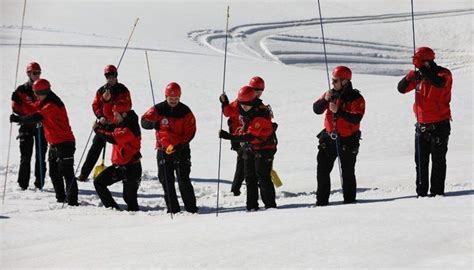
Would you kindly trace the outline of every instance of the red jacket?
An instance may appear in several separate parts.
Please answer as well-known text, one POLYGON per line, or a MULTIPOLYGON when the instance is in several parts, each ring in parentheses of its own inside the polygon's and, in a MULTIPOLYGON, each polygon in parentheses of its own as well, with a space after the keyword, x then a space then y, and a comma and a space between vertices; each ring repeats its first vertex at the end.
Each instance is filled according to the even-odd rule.
POLYGON ((268 107, 262 104, 258 105, 248 112, 240 111, 243 124, 242 129, 236 134, 244 137, 250 135, 251 140, 249 142, 253 150, 276 149, 277 144, 276 133, 276 129, 277 125, 271 121, 272 117, 272 114, 268 107))
POLYGON ((423 75, 417 80, 408 80, 406 77, 401 80, 398 86, 398 90, 402 93, 407 93, 416 88, 417 89, 415 97, 416 101, 413 106, 413 110, 417 119, 417 122, 426 124, 427 123, 433 123, 451 119, 451 113, 450 106, 452 85, 453 81, 451 73, 449 70, 439 66, 434 65, 431 74, 425 76, 423 75))
POLYGON ((24 84, 19 86, 13 93, 11 98, 12 102, 12 111, 20 116, 26 116, 32 114, 37 111, 37 99, 33 92, 31 82, 27 82, 24 84))
POLYGON ((159 127, 156 131, 156 149, 165 149, 170 145, 176 146, 177 145, 187 145, 193 139, 196 132, 196 121, 194 116, 189 107, 180 102, 176 107, 172 108, 164 101, 152 107, 143 115, 141 120, 143 128, 148 129, 156 128, 155 123, 159 123, 159 127))
POLYGON ((104 117, 110 122, 113 122, 114 118, 113 115, 112 108, 115 104, 123 102, 130 105, 130 108, 132 108, 132 103, 129 90, 122 84, 117 82, 117 84, 111 87, 106 84, 98 89, 92 104, 93 111, 97 118, 104 117), (111 99, 108 101, 103 100, 103 95, 108 87, 109 89, 110 87, 111 99))
POLYGON ((96 133, 100 135, 113 144, 112 153, 112 163, 115 165, 125 165, 135 163, 139 161, 141 157, 140 151, 141 147, 141 134, 138 122, 138 117, 134 111, 130 111, 122 123, 118 124, 113 131, 107 131, 104 129, 96 129, 96 133))
POLYGON ((45 100, 41 101, 38 106, 38 111, 30 117, 26 117, 32 120, 38 120, 42 122, 45 137, 47 141, 50 145, 54 145, 66 142, 75 142, 75 139, 69 123, 67 112, 65 106, 58 96, 51 91, 48 95, 45 100), (38 118, 38 114, 40 115, 38 118))
POLYGON ((238 101, 236 100, 232 102, 233 103, 223 105, 223 112, 224 116, 229 118, 228 122, 231 135, 232 134, 236 134, 237 130, 242 127, 242 123, 241 123, 238 105, 238 101))
MULTIPOLYGON (((337 134, 341 137, 348 137, 360 131, 360 122, 365 112, 365 101, 359 91, 353 89, 349 83, 344 89, 339 98, 335 99, 338 106, 338 110, 336 114, 336 128, 337 134)), ((313 109, 316 114, 321 114, 326 112, 325 117, 324 125, 326 132, 331 133, 334 131, 334 113, 328 109, 329 107, 329 102, 325 100, 325 93, 313 104, 313 109)))

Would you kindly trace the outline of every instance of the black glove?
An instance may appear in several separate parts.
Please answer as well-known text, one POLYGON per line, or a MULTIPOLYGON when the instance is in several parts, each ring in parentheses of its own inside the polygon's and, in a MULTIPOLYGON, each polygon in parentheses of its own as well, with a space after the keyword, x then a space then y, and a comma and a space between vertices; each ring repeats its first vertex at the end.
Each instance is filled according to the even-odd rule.
POLYGON ((227 140, 231 140, 232 136, 229 132, 222 130, 220 130, 219 133, 219 138, 225 139, 227 140))
POLYGON ((11 123, 15 122, 17 123, 21 122, 21 117, 15 114, 11 114, 10 117, 10 121, 11 123))
POLYGON ((157 120, 154 124, 154 128, 155 130, 159 130, 160 128, 160 122, 158 121, 157 120))
POLYGON ((229 102, 228 98, 226 94, 222 94, 219 98, 219 102, 220 101, 222 105, 226 105, 230 103, 229 102))

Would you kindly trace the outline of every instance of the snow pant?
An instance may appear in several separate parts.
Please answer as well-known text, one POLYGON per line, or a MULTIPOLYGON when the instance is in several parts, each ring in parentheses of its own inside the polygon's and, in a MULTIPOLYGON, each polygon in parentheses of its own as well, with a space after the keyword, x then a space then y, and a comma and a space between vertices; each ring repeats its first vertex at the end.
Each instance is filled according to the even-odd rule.
POLYGON ((100 156, 101 153, 106 144, 106 142, 103 138, 96 134, 95 134, 90 148, 88 152, 85 160, 81 169, 80 178, 85 178, 80 180, 84 180, 88 177, 100 156))
POLYGON ((49 165, 50 175, 56 195, 57 202, 63 202, 67 201, 69 205, 78 205, 78 189, 77 182, 74 175, 74 162, 75 142, 66 142, 49 146, 49 165), (66 183, 66 187, 64 186, 64 182, 66 183))
POLYGON ((35 149, 35 180, 34 185, 38 188, 42 188, 44 184, 46 173, 46 159, 47 143, 44 136, 44 132, 42 127, 36 128, 34 124, 22 124, 19 129, 19 135, 18 135, 20 151, 20 163, 18 175, 18 184, 23 189, 28 189, 31 171, 31 159, 33 151, 33 146, 35 149))
POLYGON ((173 153, 169 155, 161 150, 157 150, 158 176, 159 180, 163 187, 164 191, 164 196, 168 212, 176 213, 181 211, 178 201, 174 183, 176 178, 177 178, 179 188, 186 212, 195 213, 199 210, 196 204, 196 199, 193 186, 189 177, 191 168, 191 158, 189 146, 181 146, 173 153))
POLYGON ((120 181, 123 181, 123 198, 127 205, 127 211, 139 211, 139 206, 137 200, 137 192, 140 185, 142 172, 141 162, 124 165, 113 165, 106 168, 94 181, 95 189, 105 208, 110 208, 120 209, 108 188, 108 186, 120 181))
POLYGON ((237 152, 236 164, 236 168, 231 188, 231 193, 232 191, 235 195, 239 195, 241 193, 240 190, 242 185, 245 178, 244 169, 244 161, 242 157, 243 153, 243 149, 242 148, 238 142, 232 142, 232 149, 237 152))
POLYGON ((323 206, 328 204, 329 200, 331 184, 330 181, 330 174, 334 166, 335 161, 339 156, 341 164, 342 178, 342 186, 344 203, 351 203, 356 201, 356 184, 355 169, 356 159, 359 148, 360 132, 347 137, 337 137, 337 140, 332 138, 324 129, 318 136, 319 140, 317 159, 317 181, 318 185, 316 193, 317 201, 316 205, 323 206))
POLYGON ((431 184, 430 191, 431 195, 444 195, 444 190, 447 166, 446 163, 446 156, 448 149, 448 142, 451 129, 449 120, 439 122, 430 124, 417 124, 415 138, 415 150, 416 176, 416 191, 419 196, 427 196, 429 185, 429 159, 431 154, 432 167, 431 165, 431 184))
POLYGON ((275 199, 275 189, 271 179, 271 171, 272 169, 274 156, 276 152, 276 149, 272 149, 268 150, 246 150, 243 152, 244 168, 247 190, 247 199, 246 206, 247 210, 256 210, 259 208, 258 201, 258 190, 260 187, 260 192, 261 198, 266 208, 275 208, 277 207, 275 199))

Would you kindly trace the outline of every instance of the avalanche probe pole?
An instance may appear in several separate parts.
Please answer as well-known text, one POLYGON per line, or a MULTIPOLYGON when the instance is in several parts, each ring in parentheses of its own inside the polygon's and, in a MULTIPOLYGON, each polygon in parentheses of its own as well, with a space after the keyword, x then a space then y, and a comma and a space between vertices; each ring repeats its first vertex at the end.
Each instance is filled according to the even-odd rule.
MULTIPOLYGON (((228 37, 228 33, 229 11, 229 5, 227 8, 226 24, 225 35, 225 45, 224 58, 223 79, 222 90, 222 94, 225 94, 225 85, 226 65, 228 37)), ((218 164, 218 170, 217 185, 216 212, 216 217, 218 217, 219 209, 219 202, 220 180, 221 161, 222 143, 222 138, 219 138, 219 143, 218 164)), ((223 111, 221 111, 220 120, 220 130, 222 130, 223 124, 223 111)))
MULTIPOLYGON (((16 67, 15 78, 14 87, 16 87, 18 74, 19 64, 20 55, 22 42, 22 38, 24 26, 24 21, 26 9, 26 0, 24 2, 22 18, 21 30, 20 34, 19 45, 18 49, 16 67)), ((4 187, 2 200, 2 204, 4 204, 6 189, 7 180, 9 164, 10 152, 11 146, 12 128, 13 124, 11 123, 10 122, 9 137, 8 150, 7 155, 7 159, 5 169, 4 187)))
MULTIPOLYGON (((341 189, 343 190, 343 183, 342 170, 340 157, 339 144, 339 137, 337 133, 336 122, 336 118, 337 117, 333 116, 333 129, 334 129, 331 135, 331 138, 335 140, 336 145, 336 149, 338 164, 339 173, 341 185, 341 189)), ((329 77, 329 72, 327 56, 325 41, 323 25, 321 9, 320 4, 320 0, 318 0, 318 6, 322 36, 324 52, 326 68, 327 76, 328 89, 331 89, 329 77)))
MULTIPOLYGON (((170 216, 172 220, 173 218, 173 212, 171 208, 171 199, 169 190, 170 190, 169 186, 170 184, 167 180, 167 176, 166 163, 163 151, 157 150, 159 155, 160 151, 161 153, 161 159, 162 160, 158 161, 158 166, 162 165, 159 163, 162 163, 164 172, 163 170, 164 181, 166 185, 166 191, 168 199, 168 201, 167 208, 169 204, 170 210, 170 216)), ((152 98, 153 104, 154 109, 155 108, 155 113, 156 111, 156 104, 155 100, 153 87, 151 74, 148 56, 147 50, 145 50, 146 61, 147 65, 149 80, 152 98)), ((160 169, 159 167, 158 170, 160 169)), ((159 170, 158 173, 159 175, 159 170)), ((173 184, 174 186, 174 181, 173 184)))

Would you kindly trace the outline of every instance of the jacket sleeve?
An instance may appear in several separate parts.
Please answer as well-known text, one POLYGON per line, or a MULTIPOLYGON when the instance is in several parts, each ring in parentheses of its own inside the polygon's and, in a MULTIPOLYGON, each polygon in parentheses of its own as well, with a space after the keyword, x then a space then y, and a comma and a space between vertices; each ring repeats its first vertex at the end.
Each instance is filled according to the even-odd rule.
POLYGON ((313 103, 313 111, 317 114, 321 114, 325 112, 328 107, 329 102, 325 100, 325 94, 322 95, 317 101, 313 103))
POLYGON ((97 128, 95 131, 97 135, 108 142, 113 144, 117 144, 117 143, 114 137, 114 132, 107 131, 101 128, 97 128))
POLYGON ((223 109, 223 113, 225 117, 231 117, 237 115, 235 114, 239 114, 238 107, 237 99, 231 103, 223 104, 222 109, 223 109))
POLYGON ((260 138, 264 138, 272 135, 273 131, 273 126, 271 121, 270 120, 263 117, 256 117, 251 123, 248 128, 247 133, 252 135, 253 137, 260 138))
POLYGON ((149 110, 144 113, 141 118, 141 124, 142 128, 150 130, 154 128, 155 124, 158 120, 157 114, 156 114, 154 105, 149 110))
POLYGON ((341 109, 337 111, 336 115, 342 118, 351 123, 356 124, 360 123, 365 112, 365 101, 363 97, 360 97, 350 103, 349 110, 347 111, 341 109))
POLYGON ((190 142, 194 137, 197 129, 196 126, 196 121, 195 117, 192 112, 190 112, 185 115, 184 124, 184 133, 182 137, 180 139, 180 143, 185 144, 190 142))
POLYGON ((12 105, 11 103, 12 111, 15 113, 19 115, 22 115, 21 107, 22 103, 21 97, 20 96, 16 90, 15 92, 13 92, 11 97, 12 105))
POLYGON ((407 80, 406 76, 399 81, 397 88, 400 93, 404 94, 409 92, 416 88, 416 81, 411 81, 407 80))
POLYGON ((102 99, 102 95, 99 90, 96 93, 95 97, 92 103, 92 107, 93 111, 97 118, 100 118, 104 116, 103 114, 102 107, 103 106, 102 99))

